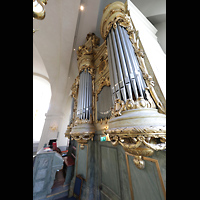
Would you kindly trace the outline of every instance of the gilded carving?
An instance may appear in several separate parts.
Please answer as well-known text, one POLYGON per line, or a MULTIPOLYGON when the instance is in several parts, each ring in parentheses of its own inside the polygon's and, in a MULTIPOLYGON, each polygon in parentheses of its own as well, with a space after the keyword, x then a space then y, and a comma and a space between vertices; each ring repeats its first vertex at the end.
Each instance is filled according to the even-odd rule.
POLYGON ((146 168, 145 167, 145 162, 146 161, 142 160, 142 156, 135 156, 133 160, 133 161, 137 168, 142 169, 146 168))
MULTIPOLYGON (((132 99, 127 99, 126 103, 123 102, 125 101, 118 99, 116 99, 115 102, 114 109, 112 111, 112 116, 116 116, 114 117, 120 116, 122 115, 122 111, 130 110, 133 109, 150 108, 156 108, 156 107, 153 101, 146 100, 144 98, 140 97, 137 97, 139 98, 135 101, 132 99)), ((147 95, 149 95, 148 92, 147 90, 147 95)), ((149 99, 151 100, 151 98, 149 99)))
POLYGON ((112 110, 112 115, 116 116, 115 117, 123 115, 120 113, 124 110, 125 106, 124 101, 123 101, 119 99, 115 99, 115 103, 114 110, 112 110))
POLYGON ((101 91, 104 86, 110 86, 110 82, 109 77, 105 77, 103 75, 99 81, 99 86, 97 90, 96 91, 96 101, 98 101, 98 95, 101 91))
POLYGON ((106 65, 106 62, 108 61, 104 60, 99 64, 99 67, 98 65, 99 71, 98 69, 99 74, 102 74, 105 69, 106 65))
POLYGON ((79 124, 87 124, 85 123, 90 124, 92 124, 93 123, 92 116, 90 113, 90 120, 86 119, 80 119, 77 117, 75 121, 74 126, 77 126, 79 124))

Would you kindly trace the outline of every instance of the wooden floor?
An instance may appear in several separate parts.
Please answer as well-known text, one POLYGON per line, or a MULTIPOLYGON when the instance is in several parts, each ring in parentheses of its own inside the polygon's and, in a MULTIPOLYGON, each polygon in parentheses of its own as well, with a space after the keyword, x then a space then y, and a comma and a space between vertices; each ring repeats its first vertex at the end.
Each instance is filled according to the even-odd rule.
POLYGON ((55 200, 67 200, 68 199, 67 195, 66 197, 62 197, 58 199, 55 200))
POLYGON ((51 189, 52 189, 53 192, 53 189, 63 185, 65 180, 63 169, 62 169, 58 171, 57 170, 55 177, 54 183, 51 189))
POLYGON ((68 195, 68 192, 63 192, 67 190, 65 189, 69 190, 69 185, 64 187, 65 178, 65 174, 64 169, 60 169, 62 170, 57 171, 55 177, 54 183, 51 189, 52 189, 51 192, 50 196, 53 195, 55 195, 53 199, 55 198, 55 200, 63 200, 67 199, 68 195), (58 198, 60 197, 56 198, 56 196, 60 196, 60 195, 63 197, 58 198), (66 196, 63 196, 64 194, 66 196))

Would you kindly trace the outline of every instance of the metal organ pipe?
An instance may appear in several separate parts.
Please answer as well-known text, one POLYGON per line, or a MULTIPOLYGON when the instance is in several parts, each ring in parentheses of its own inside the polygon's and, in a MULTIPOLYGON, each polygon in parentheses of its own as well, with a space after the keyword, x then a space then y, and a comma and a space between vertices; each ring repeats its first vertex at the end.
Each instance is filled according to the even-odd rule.
POLYGON ((83 80, 84 76, 83 73, 84 75, 83 71, 81 74, 81 78, 82 80, 80 89, 81 93, 80 98, 80 119, 84 118, 83 117, 83 96, 82 98, 83 94, 83 90, 84 78, 83 80))
POLYGON ((124 85, 124 81, 121 67, 119 55, 117 46, 116 41, 116 40, 113 29, 111 29, 112 40, 114 52, 115 61, 117 70, 118 78, 118 84, 120 88, 121 93, 124 101, 126 102, 127 96, 126 98, 126 93, 124 85))
POLYGON ((89 94, 88 103, 89 115, 88 119, 90 119, 90 115, 92 115, 92 78, 90 74, 89 75, 89 86, 88 84, 89 88, 89 94))
POLYGON ((84 118, 89 119, 89 115, 88 117, 89 113, 88 107, 89 93, 89 74, 90 73, 86 72, 86 83, 85 88, 86 86, 86 99, 85 97, 86 103, 86 117, 84 118))
POLYGON ((83 101, 82 97, 83 93, 83 73, 82 71, 80 75, 79 90, 78 96, 77 109, 77 118, 78 116, 81 120, 82 118, 82 112, 83 108, 82 104, 83 106, 83 101))
POLYGON ((134 58, 135 56, 136 55, 132 53, 130 49, 131 49, 129 43, 130 45, 130 41, 129 38, 127 38, 128 35, 124 28, 120 27, 121 31, 122 29, 122 34, 124 35, 125 41, 126 44, 128 48, 127 48, 130 59, 132 65, 133 71, 134 72, 137 85, 137 87, 141 97, 143 97, 143 93, 142 90, 139 76, 140 76, 138 69, 138 64, 134 58))
POLYGON ((86 73, 84 70, 84 78, 83 91, 83 98, 82 96, 84 104, 83 105, 83 119, 85 119, 85 116, 86 112, 85 114, 86 104, 86 73))
POLYGON ((146 96, 145 92, 146 84, 143 78, 141 70, 133 47, 130 40, 127 32, 124 27, 117 24, 116 29, 112 28, 107 37, 108 60, 109 66, 110 79, 111 85, 112 99, 113 105, 116 98, 117 98, 126 102, 127 99, 131 99, 136 100, 140 97, 145 98, 146 96))
POLYGON ((79 91, 77 106, 77 115, 79 118, 80 119, 90 119, 90 114, 92 114, 92 80, 91 76, 88 71, 88 69, 87 69, 82 72, 81 72, 80 76, 79 91))
POLYGON ((82 94, 81 96, 82 88, 81 90, 82 84, 82 72, 80 75, 79 86, 79 90, 77 104, 77 117, 81 118, 80 117, 80 113, 81 103, 81 98, 82 94))
POLYGON ((121 94, 119 88, 119 83, 117 75, 115 60, 113 50, 112 40, 111 37, 111 33, 109 33, 108 38, 108 40, 110 44, 110 50, 111 54, 112 66, 111 66, 113 70, 114 82, 115 87, 116 95, 118 99, 121 99, 121 94))
POLYGON ((119 31, 120 38, 122 43, 122 47, 124 52, 126 64, 128 69, 131 83, 134 95, 136 100, 137 100, 139 96, 138 95, 137 87, 136 84, 135 77, 131 63, 127 48, 124 38, 124 36, 121 29, 120 28, 122 27, 118 26, 119 27, 118 31, 119 31))
POLYGON ((112 101, 112 102, 114 106, 115 97, 115 93, 114 80, 113 76, 112 63, 111 56, 110 58, 111 53, 110 48, 110 44, 107 38, 107 43, 108 57, 109 70, 110 78, 111 87, 112 101))
POLYGON ((74 103, 74 98, 72 97, 71 107, 71 111, 70 116, 69 125, 72 123, 73 117, 74 103))
POLYGON ((129 75, 127 70, 126 63, 124 58, 124 54, 122 48, 120 39, 119 35, 118 28, 115 29, 115 34, 118 48, 119 54, 120 59, 123 73, 123 75, 126 87, 126 90, 128 94, 128 99, 132 99, 132 94, 130 82, 129 75))
POLYGON ((128 34, 127 34, 125 29, 123 28, 122 28, 124 32, 125 38, 129 47, 129 49, 131 53, 132 57, 131 57, 135 62, 136 69, 137 69, 139 73, 139 77, 138 75, 140 81, 143 92, 144 95, 144 91, 146 87, 147 87, 145 82, 143 78, 143 76, 141 70, 139 66, 139 62, 138 61, 133 47, 130 41, 128 34))

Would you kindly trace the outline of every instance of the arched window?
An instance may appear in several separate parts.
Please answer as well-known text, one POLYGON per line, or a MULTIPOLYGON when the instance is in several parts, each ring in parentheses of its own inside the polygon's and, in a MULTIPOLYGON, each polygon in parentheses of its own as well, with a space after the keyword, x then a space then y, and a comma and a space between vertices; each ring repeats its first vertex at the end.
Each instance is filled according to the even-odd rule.
POLYGON ((42 132, 45 120, 45 114, 46 114, 48 110, 51 97, 51 89, 49 81, 45 78, 39 76, 33 75, 33 143, 39 142, 42 132))

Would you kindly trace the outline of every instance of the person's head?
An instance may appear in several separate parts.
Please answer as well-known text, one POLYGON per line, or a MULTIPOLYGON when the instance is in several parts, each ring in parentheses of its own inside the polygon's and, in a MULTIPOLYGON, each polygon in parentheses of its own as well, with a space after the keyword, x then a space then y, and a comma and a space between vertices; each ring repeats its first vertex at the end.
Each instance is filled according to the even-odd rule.
POLYGON ((57 148, 56 150, 58 154, 59 153, 61 156, 62 154, 62 153, 60 149, 61 148, 57 148))

